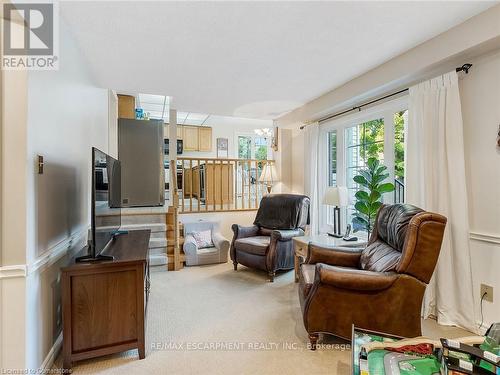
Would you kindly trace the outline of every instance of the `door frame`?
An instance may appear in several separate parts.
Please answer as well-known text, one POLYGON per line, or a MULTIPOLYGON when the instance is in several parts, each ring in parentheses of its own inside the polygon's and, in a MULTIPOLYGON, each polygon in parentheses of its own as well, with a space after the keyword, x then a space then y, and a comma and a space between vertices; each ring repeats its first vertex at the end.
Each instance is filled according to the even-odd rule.
MULTIPOLYGON (((328 133, 333 130, 337 130, 337 186, 347 186, 346 167, 346 141, 345 130, 355 125, 378 118, 384 118, 384 164, 388 165, 389 179, 394 179, 394 122, 392 117, 396 112, 408 109, 409 98, 408 94, 404 96, 373 106, 358 112, 337 118, 320 125, 319 134, 319 154, 318 167, 319 197, 323 197, 329 182, 328 170, 329 164, 328 157, 320 157, 323 155, 328 155, 328 133)), ((327 217, 328 211, 328 207, 320 204, 319 213, 320 218, 319 223, 320 233, 331 230, 327 217)), ((346 214, 342 215, 342 228, 346 226, 346 214)))

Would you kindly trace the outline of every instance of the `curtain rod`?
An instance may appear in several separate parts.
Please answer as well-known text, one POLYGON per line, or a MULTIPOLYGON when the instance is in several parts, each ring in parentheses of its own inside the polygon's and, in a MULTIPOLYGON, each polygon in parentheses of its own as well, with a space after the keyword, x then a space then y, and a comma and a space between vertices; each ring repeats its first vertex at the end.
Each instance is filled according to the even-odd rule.
MULTIPOLYGON (((302 130, 307 126, 311 124, 316 122, 321 123, 343 115, 353 111, 361 112, 362 108, 378 102, 403 93, 409 91, 409 87, 398 91, 381 97, 364 103, 353 107, 321 118, 316 121, 304 124, 299 128, 302 130)), ((469 62, 461 66, 456 68, 456 72, 464 71, 467 75, 472 66, 469 62)))

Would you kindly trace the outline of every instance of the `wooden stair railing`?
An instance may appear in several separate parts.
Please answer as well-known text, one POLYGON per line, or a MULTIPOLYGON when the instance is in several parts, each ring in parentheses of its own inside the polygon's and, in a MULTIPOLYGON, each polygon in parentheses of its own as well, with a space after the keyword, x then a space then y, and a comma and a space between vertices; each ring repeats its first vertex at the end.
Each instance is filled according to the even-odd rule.
POLYGON ((272 160, 244 159, 196 157, 178 157, 176 164, 175 174, 171 174, 171 180, 176 182, 173 191, 174 206, 178 207, 178 212, 182 214, 206 212, 207 213, 257 210, 261 199, 266 193, 266 183, 260 181, 260 175, 267 163, 271 165, 276 162, 272 160), (181 192, 178 191, 178 184, 181 188, 181 192))
POLYGON ((169 206, 167 213, 167 256, 169 259, 173 255, 173 262, 168 261, 168 269, 176 271, 181 269, 183 266, 184 258, 181 253, 180 226, 178 214, 179 208, 179 200, 177 184, 176 165, 176 160, 170 160, 170 184, 172 195, 171 206, 169 206), (170 249, 173 254, 168 254, 170 249))

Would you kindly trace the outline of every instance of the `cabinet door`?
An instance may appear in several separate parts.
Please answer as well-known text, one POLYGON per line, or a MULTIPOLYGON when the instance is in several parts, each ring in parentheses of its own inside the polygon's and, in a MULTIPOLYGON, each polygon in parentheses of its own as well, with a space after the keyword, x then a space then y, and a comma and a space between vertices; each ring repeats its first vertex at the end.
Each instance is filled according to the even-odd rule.
POLYGON ((179 125, 177 125, 177 139, 183 139, 183 126, 179 125))
POLYGON ((212 128, 208 127, 200 127, 199 130, 199 151, 212 151, 212 128))
POLYGON ((199 149, 199 140, 198 127, 194 126, 188 126, 186 125, 182 127, 183 129, 183 141, 184 151, 198 151, 199 149))
POLYGON ((118 118, 135 119, 135 97, 128 95, 123 95, 117 94, 118 100, 118 118))

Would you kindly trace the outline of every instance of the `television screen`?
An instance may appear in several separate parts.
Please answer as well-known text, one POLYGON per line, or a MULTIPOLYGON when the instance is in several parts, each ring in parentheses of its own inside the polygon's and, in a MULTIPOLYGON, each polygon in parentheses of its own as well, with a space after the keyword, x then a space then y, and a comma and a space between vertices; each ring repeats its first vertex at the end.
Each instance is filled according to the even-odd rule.
POLYGON ((119 229, 121 225, 121 210, 120 206, 121 200, 121 189, 120 162, 110 156, 93 147, 93 188, 92 211, 92 232, 93 256, 95 257, 100 254, 119 229))

